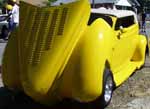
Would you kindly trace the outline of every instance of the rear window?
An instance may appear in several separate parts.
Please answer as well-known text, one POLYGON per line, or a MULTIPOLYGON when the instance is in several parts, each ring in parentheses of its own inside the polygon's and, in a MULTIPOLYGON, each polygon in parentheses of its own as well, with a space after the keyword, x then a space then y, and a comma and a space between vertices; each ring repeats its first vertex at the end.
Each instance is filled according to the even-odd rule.
POLYGON ((90 18, 88 22, 88 25, 91 25, 96 19, 100 18, 104 19, 112 28, 113 23, 111 17, 109 17, 109 16, 96 13, 91 13, 90 18))

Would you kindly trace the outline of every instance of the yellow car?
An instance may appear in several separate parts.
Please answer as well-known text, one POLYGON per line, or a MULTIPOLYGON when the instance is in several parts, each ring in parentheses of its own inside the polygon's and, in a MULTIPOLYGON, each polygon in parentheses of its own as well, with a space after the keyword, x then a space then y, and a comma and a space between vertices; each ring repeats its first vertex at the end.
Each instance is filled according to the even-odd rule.
POLYGON ((81 0, 75 2, 58 6, 48 7, 37 7, 21 1, 20 6, 20 26, 11 35, 4 54, 2 65, 2 74, 4 85, 10 89, 16 91, 23 91, 34 100, 44 104, 51 105, 56 102, 65 98, 70 98, 81 102, 88 103, 94 107, 104 107, 108 105, 112 97, 113 88, 122 84, 135 70, 140 68, 144 64, 145 58, 146 39, 144 35, 139 35, 139 31, 138 22, 135 13, 131 11, 108 10, 102 9, 91 9, 88 0, 81 0))

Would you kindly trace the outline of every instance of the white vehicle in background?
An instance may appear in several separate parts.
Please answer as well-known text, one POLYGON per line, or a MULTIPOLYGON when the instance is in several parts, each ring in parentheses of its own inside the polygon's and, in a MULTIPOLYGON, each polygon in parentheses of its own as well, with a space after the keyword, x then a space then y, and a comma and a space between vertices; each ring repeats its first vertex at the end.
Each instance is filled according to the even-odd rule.
POLYGON ((1 14, 0 17, 0 31, 2 29, 3 25, 6 25, 8 28, 8 24, 7 19, 4 19, 9 15, 7 14, 1 14))
POLYGON ((8 14, 0 14, 0 39, 2 39, 7 40, 8 38, 7 37, 9 32, 8 27, 8 14))

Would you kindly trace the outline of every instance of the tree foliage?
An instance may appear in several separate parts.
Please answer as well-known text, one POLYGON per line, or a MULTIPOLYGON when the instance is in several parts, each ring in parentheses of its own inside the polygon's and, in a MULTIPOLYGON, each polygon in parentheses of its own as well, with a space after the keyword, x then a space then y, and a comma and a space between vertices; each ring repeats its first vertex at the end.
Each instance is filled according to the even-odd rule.
POLYGON ((4 0, 0 0, 0 7, 4 6, 3 5, 4 0))
POLYGON ((48 5, 52 5, 50 4, 54 2, 58 0, 48 0, 47 6, 48 5))
POLYGON ((58 0, 56 0, 47 0, 50 2, 54 2, 58 0))

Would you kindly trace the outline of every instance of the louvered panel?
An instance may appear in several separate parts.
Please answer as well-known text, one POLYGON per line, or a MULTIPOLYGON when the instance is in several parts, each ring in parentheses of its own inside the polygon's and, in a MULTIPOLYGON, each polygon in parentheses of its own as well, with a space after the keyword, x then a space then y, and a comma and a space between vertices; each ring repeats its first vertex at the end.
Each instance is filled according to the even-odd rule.
POLYGON ((35 36, 32 36, 32 30, 33 28, 35 29, 36 27, 34 27, 35 22, 34 21, 35 19, 38 19, 36 18, 36 11, 37 9, 34 8, 32 9, 31 7, 30 12, 29 12, 29 16, 27 17, 28 20, 27 20, 29 22, 25 23, 24 29, 23 29, 24 30, 25 40, 24 41, 25 41, 24 46, 26 50, 28 47, 30 42, 30 38, 35 36), (30 19, 30 20, 29 20, 30 19))
POLYGON ((41 14, 41 10, 37 10, 35 17, 33 26, 32 27, 32 31, 30 32, 32 32, 29 40, 28 47, 29 52, 30 51, 28 55, 28 63, 31 64, 32 64, 33 59, 34 57, 34 53, 36 50, 36 43, 38 39, 39 30, 40 24, 41 14))
POLYGON ((66 23, 66 20, 68 12, 68 8, 64 8, 62 11, 62 13, 59 26, 57 35, 63 35, 65 23, 66 23))
POLYGON ((44 51, 45 44, 47 33, 47 32, 49 29, 48 25, 49 25, 48 21, 50 17, 51 14, 50 11, 45 11, 47 12, 43 11, 41 16, 42 16, 40 23, 40 30, 39 31, 37 44, 36 49, 34 53, 34 56, 33 65, 38 64, 40 62, 41 56, 44 51))
MULTIPOLYGON (((51 49, 53 45, 54 42, 62 39, 58 36, 62 36, 64 32, 64 28, 68 14, 68 10, 70 9, 65 7, 61 9, 54 8, 50 10, 48 9, 50 8, 41 8, 32 6, 28 6, 28 7, 24 13, 25 17, 22 17, 20 18, 25 20, 26 21, 22 21, 21 29, 23 33, 22 36, 24 38, 20 38, 22 39, 21 45, 23 46, 21 47, 23 50, 22 55, 24 55, 22 58, 25 63, 31 65, 35 65, 40 63, 41 57, 43 52, 51 49)), ((24 10, 24 7, 23 8, 24 10)))
POLYGON ((20 45, 19 49, 20 48, 19 50, 20 54, 19 52, 21 59, 20 57, 20 61, 23 66, 26 65, 29 53, 29 41, 32 36, 31 34, 32 32, 32 28, 34 24, 34 21, 36 13, 37 7, 28 5, 24 3, 21 3, 23 4, 19 4, 21 5, 20 8, 23 11, 20 11, 20 17, 21 15, 20 19, 21 21, 19 27, 20 34, 19 37, 19 47, 20 45))
POLYGON ((30 14, 31 16, 30 11, 31 13, 30 8, 32 7, 28 6, 30 7, 25 7, 24 5, 22 6, 21 4, 20 12, 22 12, 19 18, 21 19, 19 19, 20 21, 20 27, 21 25, 20 31, 24 30, 24 28, 27 22, 25 21, 28 21, 28 18, 30 14))
POLYGON ((49 29, 49 31, 47 37, 45 46, 45 50, 49 50, 50 49, 52 45, 50 44, 52 44, 52 40, 55 32, 57 21, 58 17, 59 9, 55 9, 53 12, 53 13, 50 26, 49 29))

